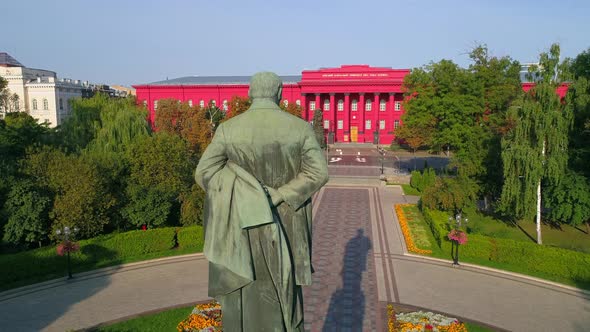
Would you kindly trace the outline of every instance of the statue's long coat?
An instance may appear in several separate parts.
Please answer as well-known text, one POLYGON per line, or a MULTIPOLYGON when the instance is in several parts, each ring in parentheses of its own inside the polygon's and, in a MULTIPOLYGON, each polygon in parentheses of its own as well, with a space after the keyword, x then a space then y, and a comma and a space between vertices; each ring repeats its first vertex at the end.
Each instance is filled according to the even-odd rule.
MULTIPOLYGON (((197 182, 207 192, 206 233, 205 254, 209 253, 215 263, 210 265, 209 289, 210 297, 228 294, 256 279, 256 271, 248 275, 263 259, 269 271, 285 271, 292 276, 291 284, 310 285, 312 278, 311 254, 312 226, 311 196, 327 182, 328 176, 326 163, 312 129, 308 123, 281 110, 275 103, 263 100, 254 102, 248 111, 220 125, 212 141, 200 159, 195 175, 197 182), (285 202, 279 205, 275 211, 276 217, 282 226, 265 224, 266 213, 259 208, 262 187, 250 187, 253 178, 266 186, 277 189, 285 202), (270 250, 278 242, 287 252, 286 258, 277 250, 278 260, 257 257, 247 243, 254 237, 262 239, 262 246, 270 250), (228 233, 220 230, 228 225, 232 228, 232 243, 228 245, 228 233), (253 197, 259 197, 255 204, 239 204, 248 201, 252 201, 253 197), (243 253, 253 254, 250 262, 243 253), (239 173, 244 171, 246 176, 240 177, 239 173), (277 262, 288 267, 275 266, 277 262), (240 257, 232 253, 242 253, 240 257), (217 227, 221 221, 223 227, 217 227), (220 246, 211 246, 217 242, 220 246)), ((290 306, 294 299, 282 299, 282 305, 290 306)), ((295 296, 292 290, 286 290, 286 296, 295 296)), ((288 331, 290 322, 285 322, 288 331)))

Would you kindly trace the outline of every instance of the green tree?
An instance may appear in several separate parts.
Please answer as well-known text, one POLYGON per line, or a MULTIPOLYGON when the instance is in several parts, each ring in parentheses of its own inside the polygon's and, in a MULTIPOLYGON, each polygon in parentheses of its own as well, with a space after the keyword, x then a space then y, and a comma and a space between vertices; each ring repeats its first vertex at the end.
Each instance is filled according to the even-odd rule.
POLYGON ((548 218, 555 221, 577 226, 585 223, 588 235, 590 232, 590 182, 585 176, 569 171, 559 184, 548 186, 547 190, 543 192, 544 200, 544 206, 549 209, 548 218))
POLYGON ((97 94, 88 99, 77 98, 71 99, 71 115, 61 124, 57 130, 58 134, 58 140, 60 144, 66 151, 79 152, 85 148, 95 137, 97 129, 101 128, 100 119, 100 113, 109 103, 109 97, 102 94, 97 94))
POLYGON ((127 159, 129 163, 129 180, 126 191, 128 198, 128 204, 122 211, 131 224, 139 226, 144 224, 149 227, 153 227, 165 224, 177 224, 180 216, 182 200, 190 196, 191 187, 193 184, 192 173, 196 165, 195 159, 186 142, 179 137, 165 132, 159 132, 154 135, 136 140, 127 151, 127 159))
POLYGON ((321 109, 318 109, 314 110, 313 124, 313 128, 315 135, 315 136, 319 144, 322 149, 325 149, 327 145, 326 143, 326 139, 324 134, 323 121, 323 113, 321 109))
MULTIPOLYGON (((48 147, 44 147, 27 155, 23 165, 23 171, 43 190, 51 193, 53 204, 49 215, 52 222, 52 230, 63 227, 63 226, 76 227, 80 229, 79 236, 83 238, 93 237, 103 232, 104 226, 109 223, 108 210, 114 205, 114 199, 105 188, 105 181, 95 165, 82 157, 74 155, 68 155, 58 150, 48 147)), ((50 232, 48 236, 53 237, 54 232, 50 232)))
POLYGON ((32 181, 25 179, 14 183, 4 206, 4 213, 7 217, 7 222, 5 226, 4 240, 15 245, 23 245, 27 246, 34 243, 41 247, 42 243, 47 241, 50 228, 49 212, 51 208, 52 202, 49 194, 36 186, 32 181))
POLYGON ((437 177, 433 186, 425 187, 421 200, 422 204, 431 209, 439 209, 448 211, 459 212, 466 207, 473 205, 476 197, 477 187, 473 180, 463 176, 456 177, 437 177))
POLYGON ((515 127, 510 130, 502 140, 502 155, 504 184, 502 189, 500 210, 519 218, 531 218, 536 215, 537 231, 537 243, 542 245, 541 224, 541 188, 543 180, 553 184, 558 184, 565 173, 567 164, 568 138, 569 131, 572 121, 571 97, 567 97, 563 104, 555 91, 565 75, 563 65, 559 63, 560 50, 559 45, 553 44, 548 53, 542 53, 540 57, 539 66, 532 69, 531 73, 540 78, 535 87, 514 102, 508 113, 508 117, 514 119, 515 127))

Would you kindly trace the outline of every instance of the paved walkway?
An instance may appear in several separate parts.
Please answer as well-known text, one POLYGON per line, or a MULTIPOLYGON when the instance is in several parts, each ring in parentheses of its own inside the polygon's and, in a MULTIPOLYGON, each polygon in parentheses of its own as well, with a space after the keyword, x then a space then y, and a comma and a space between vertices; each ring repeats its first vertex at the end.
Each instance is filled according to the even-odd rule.
MULTIPOLYGON (((433 260, 405 254, 405 246, 393 209, 393 203, 408 201, 411 197, 402 195, 400 187, 378 187, 372 183, 343 178, 335 179, 317 195, 314 205, 314 284, 304 290, 306 307, 306 329, 312 331, 383 331, 385 320, 383 309, 388 301, 412 306, 423 307, 496 326, 510 331, 587 331, 590 323, 590 295, 578 290, 508 274, 485 270, 466 265, 454 269, 448 261, 433 260)), ((16 290, 0 293, 0 331, 59 331, 82 328, 148 311, 207 299, 207 263, 202 255, 196 254, 133 264, 81 274, 69 282, 58 280, 16 290)))

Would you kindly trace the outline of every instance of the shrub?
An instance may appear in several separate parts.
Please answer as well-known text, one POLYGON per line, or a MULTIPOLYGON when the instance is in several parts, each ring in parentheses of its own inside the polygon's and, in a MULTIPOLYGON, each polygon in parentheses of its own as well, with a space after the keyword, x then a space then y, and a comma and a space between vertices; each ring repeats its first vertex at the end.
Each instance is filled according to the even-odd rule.
POLYGON ((448 226, 446 223, 446 215, 443 216, 444 213, 440 211, 433 211, 425 207, 421 203, 420 207, 424 217, 424 219, 428 225, 440 249, 441 248, 443 240, 448 231, 448 226))
MULTIPOLYGON (((78 241, 81 250, 71 254, 73 270, 86 270, 123 263, 130 258, 137 257, 147 254, 171 250, 176 244, 176 237, 175 228, 170 227, 143 231, 139 230, 116 234, 105 235, 90 239, 78 241)), ((55 245, 38 249, 12 254, 0 255, 0 268, 3 272, 0 276, 0 289, 5 289, 14 286, 10 284, 22 284, 59 277, 65 273, 66 267, 66 259, 57 255, 55 245)))
POLYGON ((422 173, 419 171, 415 170, 411 172, 410 184, 411 186, 419 191, 421 191, 422 185, 422 179, 423 181, 422 173))
POLYGON ((195 248, 199 251, 202 251, 204 243, 204 236, 203 227, 199 226, 191 226, 189 227, 185 227, 178 229, 177 236, 178 244, 180 248, 195 248))

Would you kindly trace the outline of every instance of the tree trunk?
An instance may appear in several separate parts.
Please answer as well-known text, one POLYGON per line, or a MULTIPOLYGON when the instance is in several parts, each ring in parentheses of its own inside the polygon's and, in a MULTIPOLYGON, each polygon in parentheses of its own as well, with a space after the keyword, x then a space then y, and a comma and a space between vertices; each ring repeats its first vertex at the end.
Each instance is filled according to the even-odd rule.
MULTIPOLYGON (((536 221, 537 239, 537 243, 541 245, 542 244, 541 225, 541 177, 538 182, 537 191, 537 212, 536 221)), ((545 154, 545 141, 543 141, 542 152, 542 158, 544 164, 545 154)))

